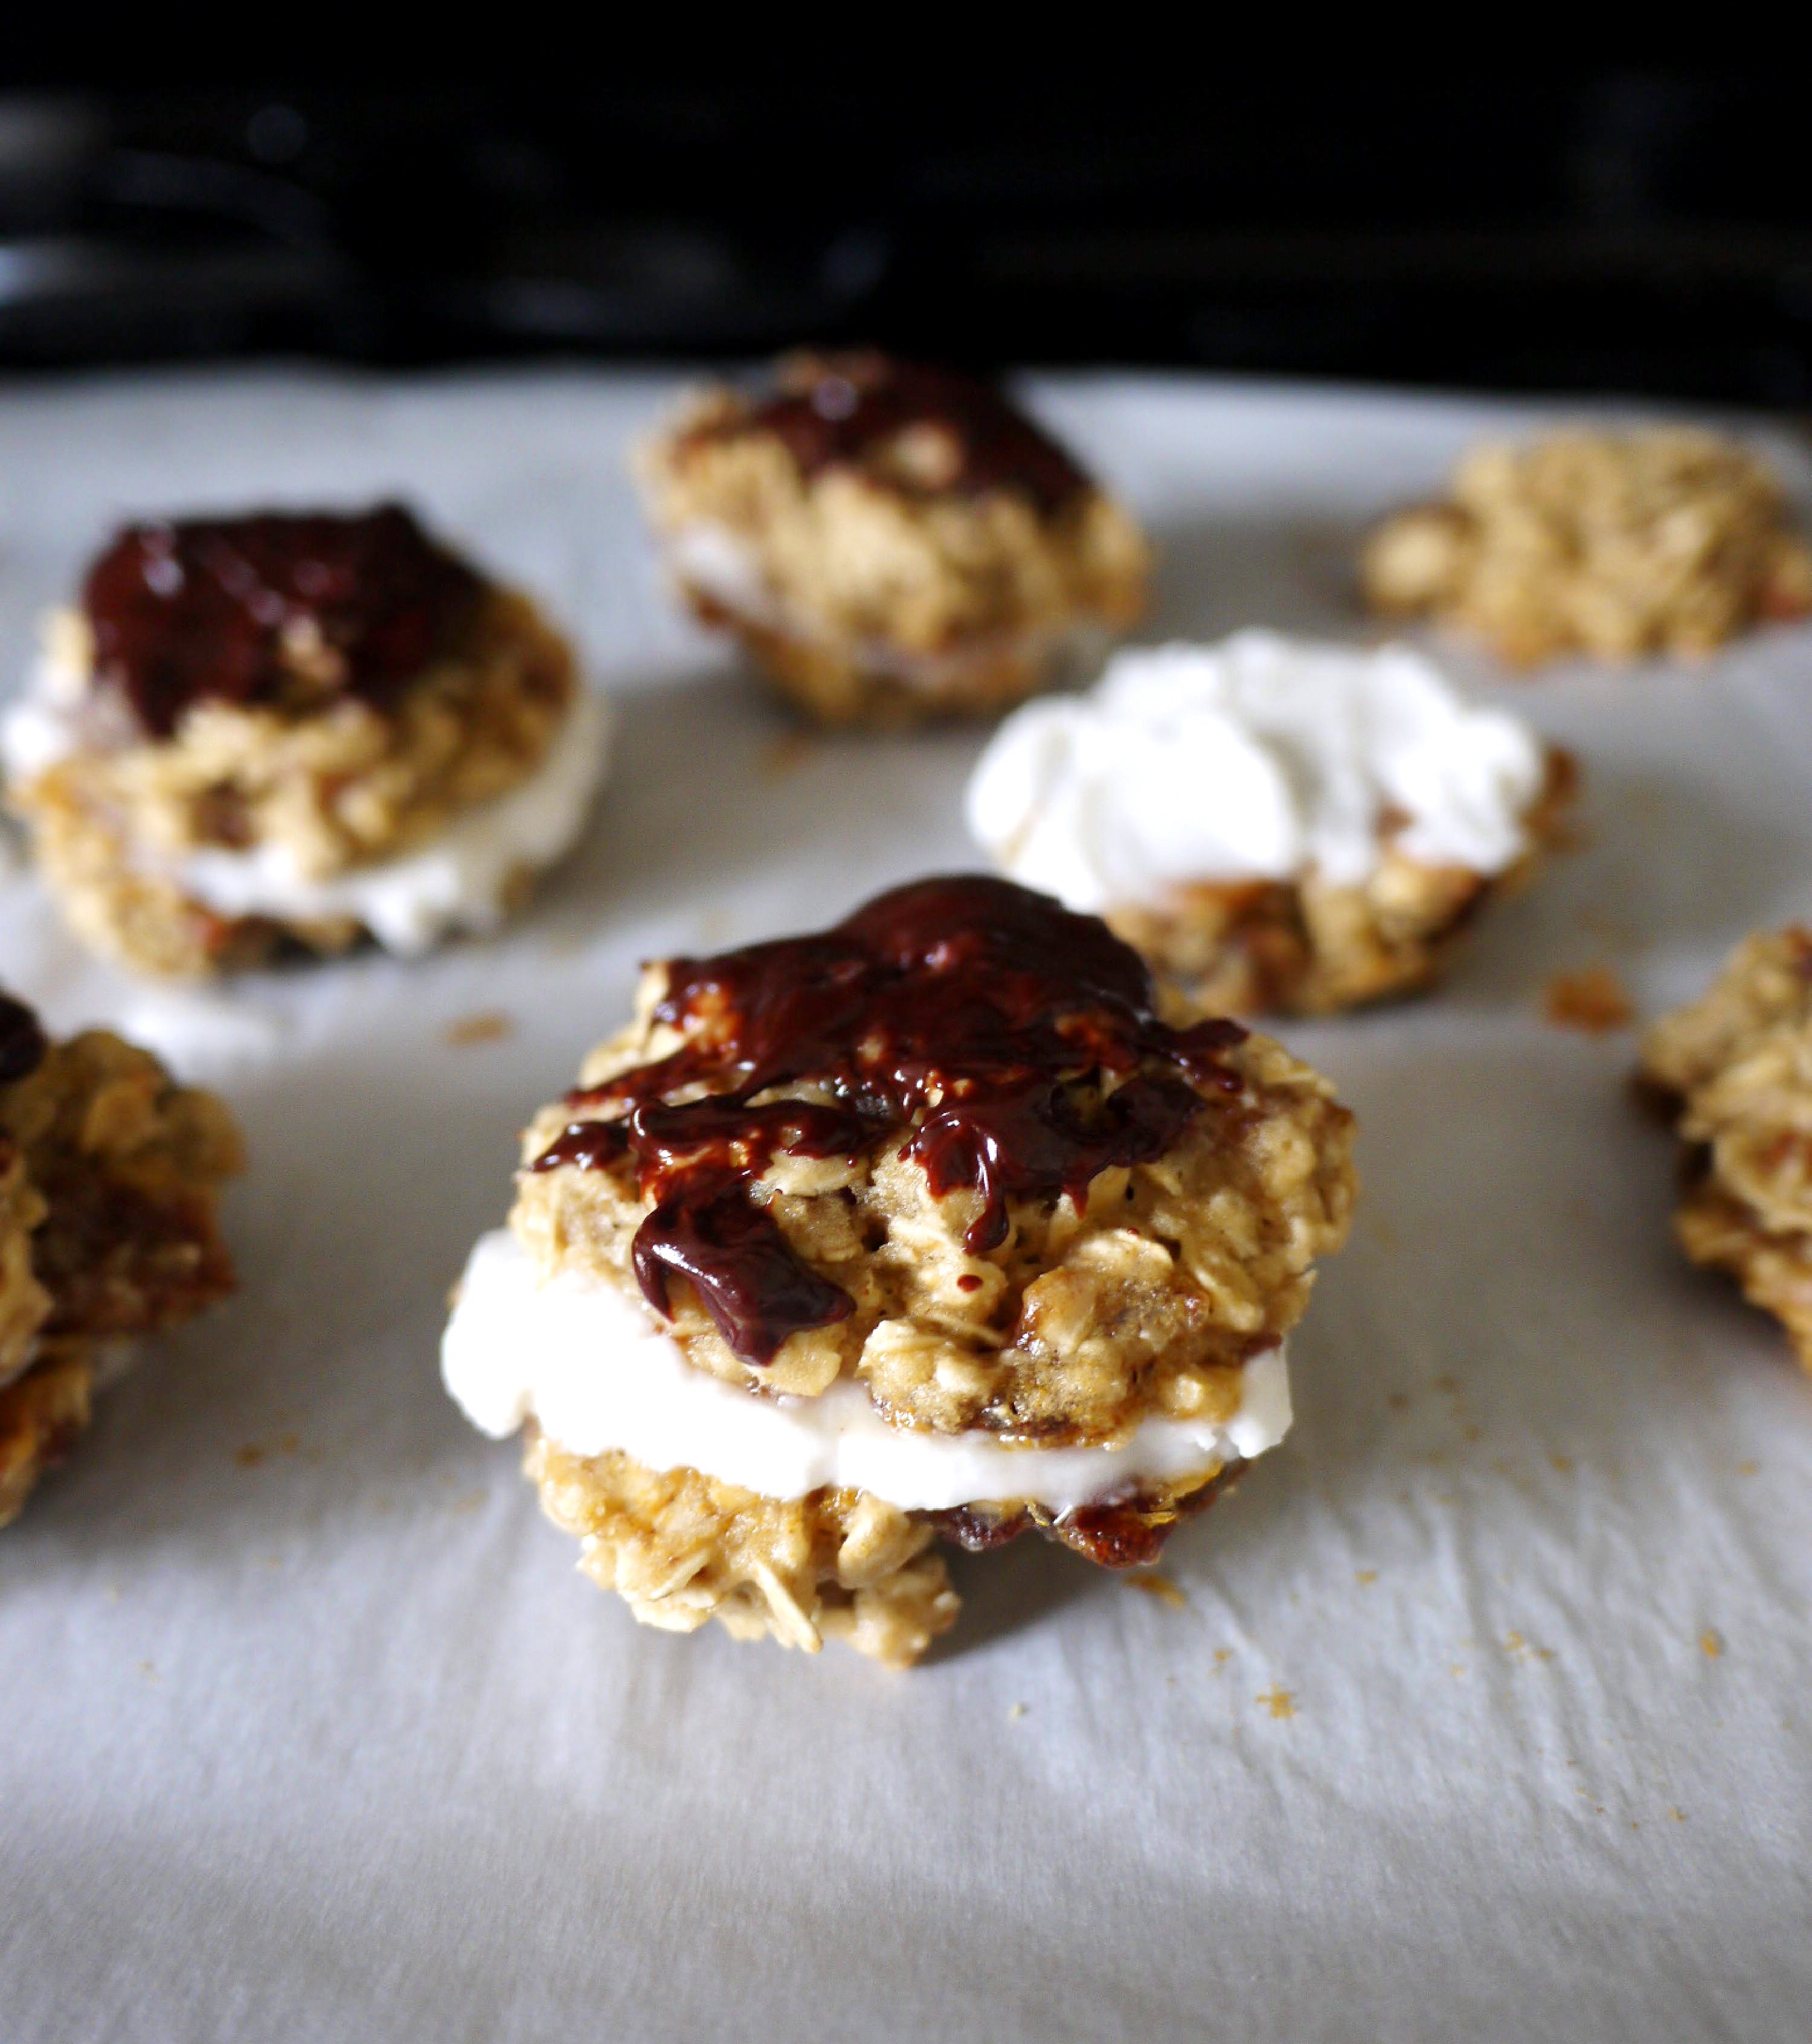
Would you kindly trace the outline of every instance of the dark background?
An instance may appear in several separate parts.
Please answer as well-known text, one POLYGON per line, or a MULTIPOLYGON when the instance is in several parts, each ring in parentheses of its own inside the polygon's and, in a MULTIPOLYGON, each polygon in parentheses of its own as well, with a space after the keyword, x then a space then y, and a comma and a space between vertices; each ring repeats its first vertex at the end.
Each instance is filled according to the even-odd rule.
POLYGON ((796 65, 727 83, 681 83, 683 64, 581 91, 550 90, 547 74, 601 75, 598 63, 548 63, 533 88, 79 83, 67 61, 0 86, 0 369, 299 353, 385 367, 552 355, 610 358, 748 355, 804 339, 869 340, 970 363, 1104 362, 1518 389, 1626 392, 1774 406, 1812 405, 1812 159, 1801 79, 1618 68, 1430 83, 1329 75, 1270 91, 1230 90, 1192 61, 1174 81, 1035 72, 877 88, 876 67, 796 65))

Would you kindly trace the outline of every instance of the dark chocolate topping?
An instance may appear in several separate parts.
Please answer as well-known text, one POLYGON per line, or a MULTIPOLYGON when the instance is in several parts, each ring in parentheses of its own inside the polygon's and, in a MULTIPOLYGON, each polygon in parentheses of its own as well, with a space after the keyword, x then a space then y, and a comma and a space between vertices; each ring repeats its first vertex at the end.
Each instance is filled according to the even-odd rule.
POLYGON ((1238 1093, 1242 1081, 1222 1060, 1246 1032, 1230 1020, 1173 1029, 1157 1019, 1147 968, 1104 924, 1004 880, 958 876, 920 882, 881 896, 827 932, 708 957, 672 960, 657 1019, 687 1030, 686 1041, 668 1057, 567 1097, 582 1113, 534 1161, 533 1170, 633 1168, 640 1193, 655 1201, 634 1240, 633 1266, 649 1302, 665 1315, 670 1273, 688 1277, 733 1352, 753 1365, 770 1362, 789 1335, 847 1317, 848 1295, 803 1265, 751 1189, 775 1154, 854 1158, 880 1140, 908 1132, 900 1154, 922 1166, 935 1196, 969 1187, 982 1196, 965 1245, 980 1255, 1005 1240, 1009 1197, 1081 1199, 1101 1170, 1152 1160, 1171 1147, 1213 1094, 1238 1093), (804 1085, 823 1090, 825 1101, 760 1100, 770 1090, 804 1085), (675 1103, 674 1094, 703 1085, 704 1097, 675 1103))
POLYGON ((1202 1512, 1236 1481, 1243 1465, 1235 1462, 1225 1466, 1192 1492, 1179 1497, 1165 1488, 1143 1493, 1135 1485, 1123 1495, 1054 1514, 1038 1505, 970 1504, 930 1515, 942 1536, 975 1553, 997 1548, 1034 1528, 1106 1568, 1119 1569, 1149 1566, 1159 1559, 1166 1541, 1180 1521, 1202 1512))
POLYGON ((834 467, 854 467, 905 494, 925 495, 946 490, 971 497, 994 490, 1017 490, 1048 515, 1092 488, 1090 480, 1070 455, 988 384, 958 373, 865 353, 797 359, 783 371, 781 389, 744 416, 702 429, 707 436, 761 430, 781 438, 802 473, 810 476, 834 467))
POLYGON ((431 540, 408 509, 388 504, 363 515, 263 513, 234 519, 152 523, 125 527, 92 566, 84 586, 83 604, 94 636, 96 678, 121 689, 146 731, 167 738, 190 703, 205 698, 240 703, 278 702, 301 691, 308 701, 342 693, 383 709, 446 647, 483 585, 470 567, 431 540))
POLYGON ((0 990, 0 1085, 8 1085, 30 1075, 42 1062, 48 1050, 48 1042, 33 1012, 25 1005, 0 990))

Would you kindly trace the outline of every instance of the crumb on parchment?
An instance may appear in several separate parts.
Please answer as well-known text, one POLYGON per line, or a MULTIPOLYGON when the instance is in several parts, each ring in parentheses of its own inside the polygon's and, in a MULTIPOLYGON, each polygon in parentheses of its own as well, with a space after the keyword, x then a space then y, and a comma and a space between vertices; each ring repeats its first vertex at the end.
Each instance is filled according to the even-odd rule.
POLYGON ((443 1032, 443 1041, 450 1047, 467 1047, 505 1040, 513 1033, 514 1024, 512 1016, 501 1010, 486 1010, 456 1018, 447 1024, 443 1032))
POLYGON ((1551 1025, 1594 1035, 1612 1032, 1628 1027, 1634 1019, 1634 1005, 1618 975, 1609 967, 1597 966, 1556 975, 1548 982, 1544 1001, 1544 1017, 1551 1025))
POLYGON ((1146 1570, 1128 1575, 1123 1579, 1127 1587, 1142 1592, 1154 1600, 1175 1609, 1187 1608, 1188 1600, 1184 1590, 1168 1576, 1158 1570, 1146 1570))

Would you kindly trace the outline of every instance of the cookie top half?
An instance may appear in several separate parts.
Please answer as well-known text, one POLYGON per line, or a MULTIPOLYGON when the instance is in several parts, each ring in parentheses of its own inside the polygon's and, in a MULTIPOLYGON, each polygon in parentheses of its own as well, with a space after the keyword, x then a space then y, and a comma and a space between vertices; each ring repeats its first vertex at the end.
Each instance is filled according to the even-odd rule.
POLYGON ((854 1377, 890 1420, 941 1432, 977 1429, 1038 1445, 1120 1439, 1147 1416, 1205 1417, 1238 1404, 1245 1362, 1279 1343, 1305 1306, 1312 1262, 1343 1239, 1353 1194, 1349 1118, 1324 1081, 1267 1039, 1180 1005, 1162 1013, 1147 967, 1100 922, 1007 881, 960 876, 919 882, 882 895, 823 932, 650 967, 635 1022, 592 1055, 577 1089, 542 1111, 528 1132, 513 1228, 546 1274, 575 1271, 634 1293, 680 1343, 689 1362, 751 1391, 811 1397, 854 1377))

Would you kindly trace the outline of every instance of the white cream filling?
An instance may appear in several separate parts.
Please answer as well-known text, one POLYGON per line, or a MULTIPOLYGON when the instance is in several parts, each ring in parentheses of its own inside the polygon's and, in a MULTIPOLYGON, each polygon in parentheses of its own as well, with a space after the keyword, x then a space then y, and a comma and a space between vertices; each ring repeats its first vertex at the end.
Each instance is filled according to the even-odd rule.
MULTIPOLYGON (((454 931, 485 934, 503 921, 516 877, 554 864, 578 837, 608 763, 612 716, 605 697, 583 688, 536 772, 512 790, 458 813, 439 835, 412 851, 317 878, 301 870, 290 847, 274 842, 244 849, 202 847, 158 866, 183 893, 224 916, 265 916, 294 922, 354 918, 390 951, 416 955, 454 931)), ((87 694, 86 629, 74 613, 56 613, 46 621, 44 645, 23 697, 0 720, 0 760, 10 780, 26 782, 78 750, 135 742, 136 732, 102 728, 108 709, 87 694)))
POLYGON ((476 1427, 502 1439, 532 1417, 551 1440, 581 1458, 616 1450, 658 1471, 685 1466, 774 1498, 795 1499, 825 1485, 859 1488, 904 1510, 939 1511, 986 1500, 1027 1500, 1059 1512, 1112 1496, 1140 1481, 1176 1480, 1261 1454, 1282 1440, 1292 1419, 1284 1350, 1280 1346, 1247 1363, 1240 1408, 1226 1421, 1148 1419, 1119 1447, 1013 1447, 981 1431, 944 1435, 889 1424, 859 1384, 841 1379, 817 1398, 754 1396, 693 1366, 642 1301, 603 1281, 566 1272, 541 1281, 528 1252, 507 1229, 482 1236, 470 1255, 441 1350, 445 1385, 476 1427))
POLYGON ((1334 885, 1361 885, 1378 868, 1390 824, 1395 849, 1419 863, 1498 873, 1529 848, 1526 820, 1546 776, 1545 749, 1534 732, 1512 716, 1467 705, 1426 658, 1401 645, 1372 651, 1250 631, 1207 648, 1181 644, 1120 652, 1088 695, 1033 702, 1008 717, 985 752, 969 782, 965 805, 970 832, 1005 873, 1085 911, 1160 901, 1173 889, 1191 883, 1299 878, 1312 870, 1334 885))

